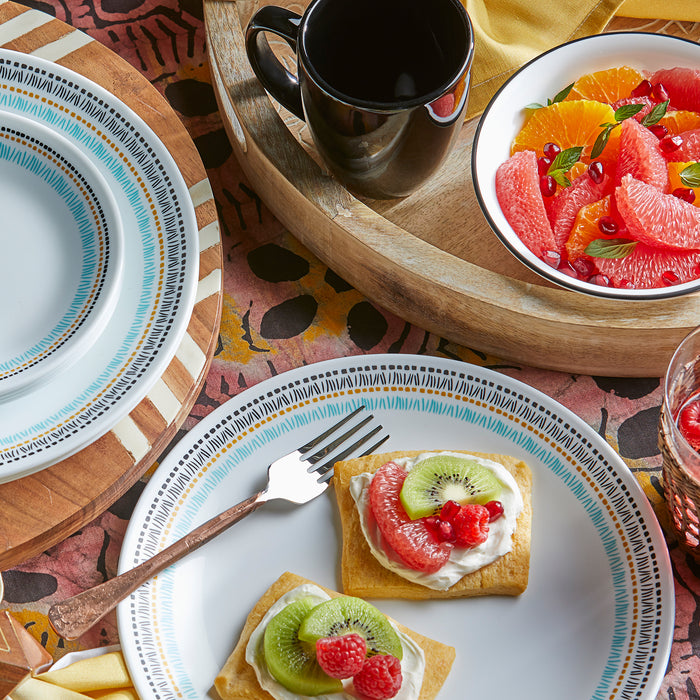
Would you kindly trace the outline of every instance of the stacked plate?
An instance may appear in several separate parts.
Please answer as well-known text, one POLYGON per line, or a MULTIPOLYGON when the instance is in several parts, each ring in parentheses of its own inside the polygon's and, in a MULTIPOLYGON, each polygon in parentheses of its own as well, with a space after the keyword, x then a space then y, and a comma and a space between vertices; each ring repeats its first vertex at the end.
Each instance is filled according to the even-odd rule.
POLYGON ((115 96, 77 73, 39 58, 0 49, 0 209, 4 221, 0 229, 0 328, 0 483, 19 478, 63 460, 109 431, 140 402, 169 364, 185 332, 194 302, 199 260, 196 217, 188 189, 172 157, 151 129, 115 96))

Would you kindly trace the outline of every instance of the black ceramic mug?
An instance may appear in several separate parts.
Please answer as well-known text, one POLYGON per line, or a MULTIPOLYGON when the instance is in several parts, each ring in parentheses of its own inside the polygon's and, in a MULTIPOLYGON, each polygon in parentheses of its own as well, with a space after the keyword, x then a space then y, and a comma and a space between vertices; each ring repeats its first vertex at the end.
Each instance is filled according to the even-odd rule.
POLYGON ((460 0, 313 0, 302 16, 277 6, 264 6, 252 17, 246 32, 246 48, 254 72, 270 94, 295 115, 307 123, 319 153, 338 180, 355 193, 375 198, 405 197, 424 183, 440 166, 451 149, 462 124, 468 98, 474 43, 470 19, 460 0), (270 48, 265 32, 271 32, 285 39, 297 55, 297 76, 291 74, 279 61, 270 48))

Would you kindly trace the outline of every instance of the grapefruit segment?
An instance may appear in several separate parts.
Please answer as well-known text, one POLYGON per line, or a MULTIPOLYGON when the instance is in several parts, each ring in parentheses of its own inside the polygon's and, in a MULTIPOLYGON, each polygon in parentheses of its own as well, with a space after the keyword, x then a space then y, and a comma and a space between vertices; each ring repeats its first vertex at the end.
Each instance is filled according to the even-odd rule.
POLYGON ((700 70, 682 67, 657 70, 649 79, 653 85, 662 84, 666 90, 670 99, 671 106, 681 110, 700 111, 700 70))
POLYGON ((669 184, 667 163, 659 144, 659 140, 650 130, 643 126, 634 119, 625 119, 620 128, 620 147, 616 178, 618 185, 624 176, 628 174, 641 181, 649 184, 663 192, 669 192, 669 184))
POLYGON ((679 148, 666 154, 666 158, 669 162, 690 161, 700 161, 700 128, 683 131, 679 135, 683 141, 679 148))
POLYGON ((666 251, 639 243, 627 257, 620 259, 592 258, 599 272, 609 278, 613 286, 631 286, 639 289, 664 287, 687 282, 700 277, 700 251, 666 251))
POLYGON ((556 194, 547 210, 553 230, 557 250, 564 246, 570 234, 579 210, 584 206, 601 199, 608 192, 613 188, 611 178, 605 175, 599 184, 594 183, 586 172, 575 179, 570 186, 563 188, 556 194))
POLYGON ((371 513, 385 541, 402 562, 409 568, 428 573, 435 573, 446 563, 454 546, 446 542, 439 542, 426 525, 423 519, 411 520, 402 506, 399 495, 407 473, 400 465, 390 462, 381 467, 373 476, 369 489, 369 503, 371 513))
POLYGON ((650 97, 645 96, 641 97, 629 97, 618 100, 611 105, 616 112, 621 107, 631 105, 643 105, 642 109, 634 115, 634 119, 639 122, 651 112, 656 103, 650 98, 650 97))
POLYGON ((674 250, 700 250, 700 210, 692 205, 672 195, 664 194, 653 186, 635 179, 630 175, 625 175, 615 193, 617 208, 628 229, 631 238, 651 246, 674 250))
POLYGON ((497 198, 504 215, 515 232, 528 248, 539 257, 546 251, 555 249, 555 238, 546 211, 539 184, 540 178, 537 167, 537 158, 534 151, 529 150, 516 153, 498 167, 495 182, 497 198))

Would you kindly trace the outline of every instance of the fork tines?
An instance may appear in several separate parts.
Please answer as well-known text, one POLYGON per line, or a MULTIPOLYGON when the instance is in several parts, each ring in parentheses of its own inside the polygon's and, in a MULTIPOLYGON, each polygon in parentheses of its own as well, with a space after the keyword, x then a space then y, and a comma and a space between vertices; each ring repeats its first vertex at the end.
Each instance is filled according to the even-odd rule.
POLYGON ((373 439, 383 430, 383 426, 377 422, 372 414, 366 416, 343 432, 337 435, 338 431, 366 408, 363 404, 344 417, 340 421, 317 437, 298 449, 304 460, 309 462, 311 466, 308 471, 315 471, 324 477, 318 481, 330 480, 334 463, 352 456, 364 456, 372 453, 389 438, 388 434, 381 435, 378 439, 373 439), (336 454, 334 451, 345 444, 357 434, 356 440, 336 454), (318 450, 312 454, 307 454, 319 446, 318 450), (362 454, 354 454, 363 448, 362 454), (365 447, 370 441, 372 446, 365 447), (329 443, 325 441, 332 438, 329 443))

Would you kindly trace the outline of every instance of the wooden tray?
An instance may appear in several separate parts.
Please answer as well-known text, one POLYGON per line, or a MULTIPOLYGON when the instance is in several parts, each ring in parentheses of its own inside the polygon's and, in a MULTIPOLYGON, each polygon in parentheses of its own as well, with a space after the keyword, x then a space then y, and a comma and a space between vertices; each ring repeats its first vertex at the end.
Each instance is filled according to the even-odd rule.
MULTIPOLYGON (((700 322, 700 294, 656 302, 630 302, 592 298, 558 288, 526 269, 500 244, 480 211, 471 181, 470 158, 476 119, 464 125, 457 148, 439 174, 418 192, 405 199, 383 202, 358 200, 329 177, 319 165, 303 123, 275 107, 252 72, 245 52, 243 31, 252 13, 263 3, 256 0, 205 0, 204 9, 213 80, 232 146, 249 180, 278 219, 304 244, 332 269, 377 303, 414 324, 463 345, 521 363, 570 372, 616 376, 661 376, 678 342, 700 322)), ((608 29, 641 29, 666 32, 679 31, 686 38, 699 38, 700 27, 688 23, 683 27, 616 18, 608 29)), ((299 12, 306 2, 275 0, 279 4, 299 12)))
POLYGON ((71 458, 31 476, 0 485, 0 570, 10 568, 57 543, 96 517, 125 492, 153 463, 172 438, 190 411, 203 384, 217 343, 222 301, 222 252, 215 203, 206 173, 194 144, 173 110, 148 80, 117 55, 85 34, 48 15, 21 5, 0 0, 0 47, 40 55, 81 74, 113 93, 142 117, 165 144, 177 163, 194 202, 200 236, 200 278, 195 306, 182 344, 158 383, 128 416, 110 432, 71 458))

